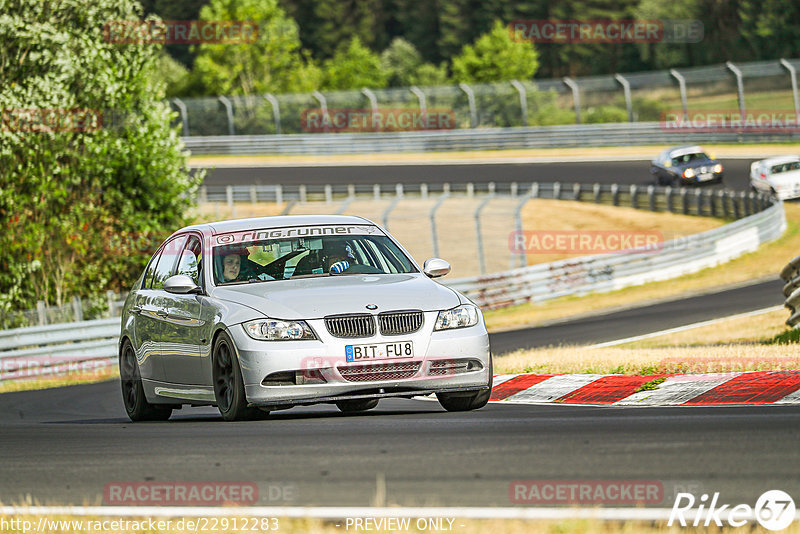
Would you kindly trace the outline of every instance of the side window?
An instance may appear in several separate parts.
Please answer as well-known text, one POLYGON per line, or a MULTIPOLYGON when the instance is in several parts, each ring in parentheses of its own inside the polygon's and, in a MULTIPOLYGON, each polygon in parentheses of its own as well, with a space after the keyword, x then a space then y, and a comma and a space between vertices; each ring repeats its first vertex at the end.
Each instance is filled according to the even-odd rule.
POLYGON ((191 235, 184 249, 182 250, 176 274, 181 274, 189 276, 197 285, 201 285, 201 244, 199 239, 196 235, 191 235))
POLYGON ((164 246, 157 265, 154 271, 151 286, 152 289, 162 289, 164 281, 174 273, 176 262, 186 240, 186 236, 180 236, 168 242, 164 246))
POLYGON ((160 249, 153 257, 148 265, 146 273, 143 280, 142 287, 143 289, 147 289, 151 287, 153 276, 157 265, 159 261, 162 250, 160 249))

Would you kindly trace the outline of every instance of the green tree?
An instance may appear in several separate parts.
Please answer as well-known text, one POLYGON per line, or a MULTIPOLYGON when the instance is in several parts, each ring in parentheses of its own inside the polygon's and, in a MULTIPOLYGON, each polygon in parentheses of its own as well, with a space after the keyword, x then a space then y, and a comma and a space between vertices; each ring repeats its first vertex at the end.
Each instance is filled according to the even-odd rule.
POLYGON ((447 83, 447 71, 445 65, 437 66, 423 62, 421 55, 413 45, 404 39, 398 37, 393 40, 391 44, 381 55, 382 68, 387 74, 389 85, 395 87, 405 87, 415 85, 439 85, 447 83))
POLYGON ((473 45, 465 45, 460 55, 454 58, 452 66, 453 76, 458 82, 493 82, 517 79, 523 80, 532 78, 536 72, 539 64, 537 51, 530 42, 514 41, 506 25, 497 19, 490 31, 477 39, 473 45))
POLYGON ((0 63, 2 124, 0 128, 0 223, 10 231, 0 234, 0 310, 32 306, 36 298, 60 304, 71 295, 97 294, 108 289, 128 289, 159 240, 183 224, 186 210, 203 173, 191 175, 177 128, 170 125, 175 116, 162 101, 164 88, 152 82, 160 47, 152 44, 120 44, 108 41, 103 26, 110 21, 134 21, 139 14, 133 0, 0 0, 0 63))
POLYGON ((325 61, 324 66, 325 75, 324 88, 333 90, 346 89, 373 88, 384 88, 387 83, 387 77, 382 67, 380 57, 364 46, 358 37, 354 37, 347 45, 339 48, 331 59, 325 61))
POLYGON ((235 94, 252 95, 270 92, 301 92, 314 90, 320 82, 320 72, 307 55, 301 53, 297 26, 278 5, 277 0, 213 0, 199 12, 201 20, 226 20, 253 21, 259 25, 257 41, 234 44, 204 43, 199 45, 194 70, 208 94, 235 94))

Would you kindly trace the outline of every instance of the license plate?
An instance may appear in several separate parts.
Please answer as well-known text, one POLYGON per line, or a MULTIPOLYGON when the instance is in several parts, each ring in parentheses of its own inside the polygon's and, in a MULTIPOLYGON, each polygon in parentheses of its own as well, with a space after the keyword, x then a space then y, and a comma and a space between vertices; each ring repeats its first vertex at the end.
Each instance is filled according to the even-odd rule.
POLYGON ((713 178, 713 173, 703 173, 698 175, 698 179, 701 181, 705 181, 710 180, 713 178))
POLYGON ((365 345, 348 345, 345 348, 347 362, 378 360, 400 358, 409 358, 413 357, 413 347, 412 342, 403 341, 405 342, 380 343, 365 345))

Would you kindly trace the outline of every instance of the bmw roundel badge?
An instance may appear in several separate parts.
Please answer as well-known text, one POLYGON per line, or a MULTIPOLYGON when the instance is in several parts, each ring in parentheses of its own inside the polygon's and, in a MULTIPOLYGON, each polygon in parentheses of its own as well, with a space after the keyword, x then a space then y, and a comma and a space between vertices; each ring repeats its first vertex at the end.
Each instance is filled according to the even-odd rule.
POLYGON ((375 310, 379 307, 377 305, 373 304, 369 304, 365 307, 369 310, 375 310))

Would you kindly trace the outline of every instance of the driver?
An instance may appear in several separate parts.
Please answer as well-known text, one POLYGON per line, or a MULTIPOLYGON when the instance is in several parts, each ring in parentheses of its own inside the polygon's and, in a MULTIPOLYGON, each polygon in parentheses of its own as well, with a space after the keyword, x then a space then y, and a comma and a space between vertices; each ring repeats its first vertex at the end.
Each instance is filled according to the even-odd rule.
POLYGON ((223 263, 222 282, 229 282, 238 281, 241 267, 241 255, 237 253, 230 253, 223 257, 223 263))

